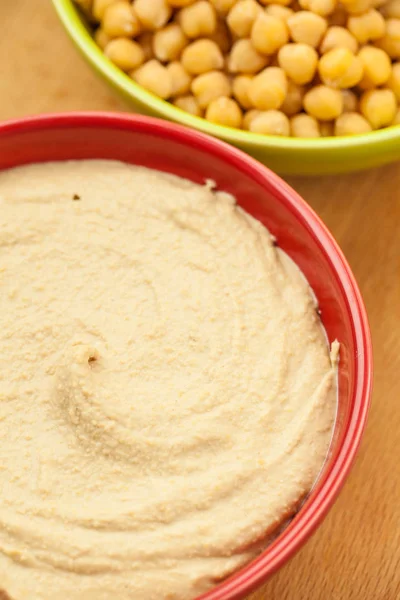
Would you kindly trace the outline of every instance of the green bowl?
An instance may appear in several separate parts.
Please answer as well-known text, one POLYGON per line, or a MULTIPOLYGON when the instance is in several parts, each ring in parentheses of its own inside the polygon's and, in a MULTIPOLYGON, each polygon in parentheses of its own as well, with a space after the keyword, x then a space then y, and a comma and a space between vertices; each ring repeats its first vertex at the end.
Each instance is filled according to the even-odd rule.
POLYGON ((382 165, 400 159, 400 125, 365 134, 346 137, 335 137, 319 139, 302 139, 255 134, 246 131, 215 125, 201 118, 193 116, 148 92, 137 84, 106 58, 101 50, 94 41, 84 20, 72 0, 52 0, 57 12, 65 28, 76 45, 91 66, 138 112, 171 120, 215 136, 242 149, 278 173, 285 174, 321 175, 331 173, 342 173, 382 165))

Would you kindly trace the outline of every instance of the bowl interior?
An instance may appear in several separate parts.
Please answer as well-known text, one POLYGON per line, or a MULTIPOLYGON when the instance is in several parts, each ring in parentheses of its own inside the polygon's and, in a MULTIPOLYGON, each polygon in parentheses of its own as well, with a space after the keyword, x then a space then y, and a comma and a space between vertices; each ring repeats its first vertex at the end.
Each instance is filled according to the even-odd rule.
POLYGON ((90 158, 116 159, 173 173, 199 183, 213 178, 218 188, 232 193, 243 208, 266 225, 276 237, 278 245, 298 264, 313 288, 318 300, 322 319, 330 341, 339 340, 341 345, 339 372, 339 392, 338 415, 330 454, 317 483, 304 505, 288 527, 262 555, 229 579, 204 596, 208 600, 240 598, 281 565, 311 533, 328 509, 342 484, 359 443, 367 413, 371 381, 371 352, 368 325, 360 296, 348 266, 330 235, 311 209, 278 177, 242 153, 221 142, 187 129, 149 118, 94 113, 88 114, 41 117, 0 125, 0 169, 32 162, 90 158))
POLYGON ((57 12, 67 31, 78 48, 93 68, 137 111, 177 122, 207 133, 236 145, 278 172, 288 174, 317 174, 343 172, 369 167, 400 159, 400 125, 364 134, 344 137, 334 137, 315 139, 297 138, 263 135, 210 123, 205 119, 193 116, 148 92, 113 64, 103 53, 94 41, 80 12, 72 0, 52 0, 57 12))

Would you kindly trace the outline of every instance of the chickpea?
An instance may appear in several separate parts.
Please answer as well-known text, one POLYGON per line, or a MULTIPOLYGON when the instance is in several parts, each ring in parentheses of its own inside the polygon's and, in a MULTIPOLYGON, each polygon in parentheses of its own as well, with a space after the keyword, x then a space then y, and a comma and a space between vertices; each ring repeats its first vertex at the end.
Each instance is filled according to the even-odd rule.
POLYGON ((360 89, 370 89, 385 84, 390 78, 392 68, 390 59, 386 53, 382 50, 373 46, 364 46, 357 55, 363 64, 364 75, 359 84, 360 89))
POLYGON ((386 20, 386 32, 384 36, 380 39, 375 42, 376 45, 387 53, 391 58, 395 59, 400 58, 400 19, 391 18, 386 20))
POLYGON ((380 9, 381 14, 387 19, 388 18, 393 18, 400 19, 400 0, 388 0, 390 1, 386 1, 380 9))
POLYGON ((392 69, 390 77, 387 83, 388 88, 392 90, 394 93, 396 97, 397 101, 400 101, 400 62, 399 62, 392 64, 392 69))
POLYGON ((283 46, 278 53, 278 62, 280 66, 294 82, 301 85, 312 81, 316 72, 318 63, 318 55, 315 49, 305 44, 294 43, 283 46))
POLYGON ((357 134, 367 133, 373 130, 369 123, 363 116, 356 112, 348 112, 341 115, 336 119, 334 128, 334 132, 336 136, 343 136, 357 134))
POLYGON ((305 92, 305 88, 289 80, 287 94, 282 105, 281 104, 280 110, 290 117, 302 111, 303 99, 305 92))
POLYGON ((166 27, 155 32, 153 39, 153 51, 156 58, 163 62, 168 62, 176 60, 180 55, 182 51, 186 46, 188 41, 180 26, 176 23, 169 23, 166 27))
POLYGON ((258 15, 263 12, 259 4, 254 0, 239 0, 230 10, 227 17, 227 24, 231 32, 240 38, 245 38, 249 37, 253 25, 258 15))
POLYGON ((359 14, 364 13, 370 9, 372 4, 372 0, 341 0, 342 4, 344 5, 345 9, 348 14, 359 14))
POLYGON ((243 122, 242 125, 243 129, 248 130, 249 130, 250 126, 251 123, 254 118, 262 112, 256 109, 249 109, 245 114, 243 118, 243 122))
POLYGON ((101 22, 104 16, 106 10, 110 5, 120 1, 121 0, 93 0, 92 11, 93 16, 96 21, 101 22))
POLYGON ((266 14, 280 18, 285 22, 287 23, 288 18, 292 15, 295 14, 293 10, 287 6, 283 6, 279 4, 270 4, 265 8, 265 12, 266 14))
POLYGON ((343 112, 357 112, 358 108, 358 99, 356 95, 353 91, 349 90, 342 90, 343 106, 343 112))
POLYGON ((362 114, 369 122, 373 129, 378 129, 382 127, 390 125, 395 117, 397 109, 397 105, 396 98, 392 90, 386 89, 381 89, 379 90, 370 90, 363 93, 360 100, 360 110, 362 114))
POLYGON ((206 113, 206 119, 217 124, 229 127, 240 128, 242 121, 242 113, 239 106, 235 100, 227 97, 219 97, 211 102, 207 108, 206 113))
POLYGON ((337 0, 299 0, 299 3, 302 8, 306 10, 310 10, 312 12, 321 16, 325 17, 333 13, 336 8, 337 4, 337 0))
POLYGON ((309 11, 300 11, 288 18, 287 23, 292 40, 295 42, 307 44, 315 48, 320 44, 322 38, 327 30, 328 26, 326 19, 309 11))
POLYGON ((250 132, 268 135, 289 136, 290 134, 290 126, 288 117, 283 112, 276 110, 270 110, 261 112, 250 121, 249 128, 250 132))
POLYGON ((263 12, 256 19, 251 30, 251 41, 255 49, 262 54, 271 55, 288 42, 289 38, 289 33, 288 28, 284 21, 278 17, 269 15, 263 12))
POLYGON ((195 38, 204 37, 212 34, 215 32, 217 24, 217 17, 215 9, 207 0, 198 0, 193 4, 182 9, 178 15, 178 20, 186 36, 190 38, 195 38))
POLYGON ((268 67, 252 79, 248 92, 249 98, 255 108, 262 110, 278 109, 282 104, 286 96, 288 87, 287 78, 283 69, 279 67, 268 67))
POLYGON ((343 112, 343 99, 340 91, 336 90, 324 85, 318 85, 307 92, 304 97, 303 104, 305 111, 310 115, 321 121, 329 121, 338 117, 343 112))
POLYGON ((247 109, 252 108, 252 104, 248 95, 249 90, 253 77, 248 75, 239 75, 234 78, 232 84, 232 91, 234 98, 238 101, 242 108, 247 109))
POLYGON ((371 9, 368 11, 359 15, 353 15, 348 18, 347 26, 349 31, 353 34, 360 44, 364 44, 370 41, 376 40, 380 38, 384 35, 386 27, 385 21, 382 15, 376 9, 371 9))
POLYGON ((239 39, 233 44, 228 60, 228 69, 230 73, 240 73, 253 74, 257 73, 267 65, 269 61, 267 57, 259 53, 253 46, 249 39, 239 39))
POLYGON ((322 137, 333 137, 334 135, 334 123, 331 121, 325 121, 319 123, 320 132, 322 137))
POLYGON ((319 62, 318 69, 322 82, 336 88, 349 88, 358 84, 362 78, 364 69, 363 62, 346 48, 334 48, 322 56, 319 62))
POLYGON ((132 78, 140 85, 149 91, 161 98, 166 99, 170 97, 172 93, 172 82, 170 73, 167 70, 159 61, 152 59, 144 64, 131 74, 132 78))
POLYGON ((320 46, 320 52, 324 54, 335 48, 346 48, 354 54, 356 54, 358 50, 358 43, 355 37, 346 28, 339 26, 333 26, 329 27, 324 37, 320 46))
POLYGON ((187 95, 176 98, 173 102, 174 105, 184 111, 195 116, 201 117, 203 114, 199 106, 195 97, 190 95, 187 95))
POLYGON ((228 28, 224 21, 217 21, 216 29, 213 34, 209 35, 208 38, 215 42, 218 46, 223 54, 227 54, 230 50, 232 42, 231 41, 231 36, 228 28))
POLYGON ((218 13, 224 15, 228 13, 230 9, 234 6, 238 0, 210 0, 211 3, 214 7, 218 13))
POLYGON ((205 39, 201 39, 193 42, 186 47, 183 51, 181 58, 182 65, 190 74, 197 75, 205 73, 212 70, 222 69, 224 65, 224 58, 217 44, 211 40, 205 39))
POLYGON ((140 23, 135 12, 127 2, 119 1, 108 6, 105 11, 102 20, 102 29, 109 37, 135 37, 140 31, 140 23))
POLYGON ((141 24, 148 30, 157 30, 165 26, 171 16, 172 12, 170 4, 165 0, 134 0, 133 7, 141 24))
POLYGON ((124 71, 128 72, 137 69, 145 60, 144 52, 139 44, 132 40, 125 38, 117 38, 110 41, 105 48, 104 53, 114 64, 124 71))
POLYGON ((172 91, 171 93, 172 97, 181 96, 189 93, 192 79, 179 61, 170 62, 170 63, 165 67, 170 76, 172 85, 172 91))
POLYGON ((294 116, 290 119, 291 134, 293 137, 304 138, 312 138, 321 137, 320 127, 318 121, 313 117, 306 114, 302 113, 294 116))
POLYGON ((103 50, 104 50, 107 45, 111 40, 110 36, 107 35, 101 27, 100 27, 95 31, 94 35, 94 39, 97 45, 103 50))
POLYGON ((220 97, 229 97, 231 93, 231 85, 227 76, 219 71, 213 71, 197 76, 192 82, 191 87, 191 91, 196 98, 200 108, 207 108, 212 101, 220 97))

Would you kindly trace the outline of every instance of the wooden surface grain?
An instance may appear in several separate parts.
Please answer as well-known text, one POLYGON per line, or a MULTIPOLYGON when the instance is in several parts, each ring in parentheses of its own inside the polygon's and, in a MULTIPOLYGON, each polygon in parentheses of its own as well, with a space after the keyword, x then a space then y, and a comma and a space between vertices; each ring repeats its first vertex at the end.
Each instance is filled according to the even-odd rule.
MULTIPOLYGON (((358 280, 368 311, 373 336, 375 363, 375 380, 372 409, 367 430, 356 465, 341 495, 322 526, 296 557, 258 591, 251 596, 251 600, 400 600, 400 283, 400 164, 364 173, 338 177, 312 178, 288 178, 289 182, 311 205, 326 223, 340 244, 358 280)), ((0 0, 0 120, 37 113, 70 110, 127 110, 96 77, 75 50, 60 26, 49 0, 0 0)))

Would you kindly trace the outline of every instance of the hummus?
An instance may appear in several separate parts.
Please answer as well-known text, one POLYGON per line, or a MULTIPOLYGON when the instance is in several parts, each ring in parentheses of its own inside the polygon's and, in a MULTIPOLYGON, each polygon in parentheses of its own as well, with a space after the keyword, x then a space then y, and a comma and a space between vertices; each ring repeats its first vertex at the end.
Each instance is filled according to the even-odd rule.
POLYGON ((159 172, 110 161, 80 161, 19 167, 0 174, 0 519, 0 586, 15 600, 165 600, 194 598, 253 557, 294 511, 312 486, 327 455, 336 408, 336 372, 310 289, 299 270, 274 243, 269 231, 238 207, 230 195, 159 172))

